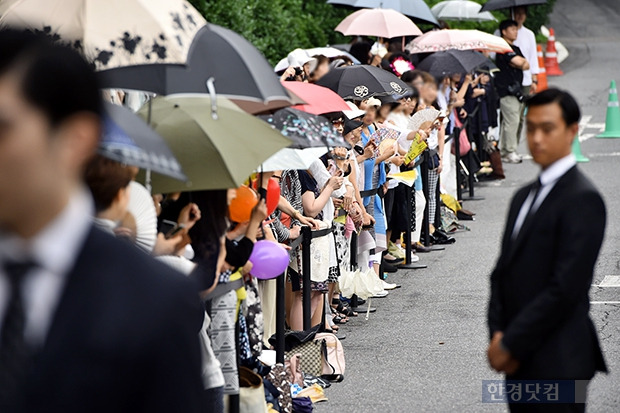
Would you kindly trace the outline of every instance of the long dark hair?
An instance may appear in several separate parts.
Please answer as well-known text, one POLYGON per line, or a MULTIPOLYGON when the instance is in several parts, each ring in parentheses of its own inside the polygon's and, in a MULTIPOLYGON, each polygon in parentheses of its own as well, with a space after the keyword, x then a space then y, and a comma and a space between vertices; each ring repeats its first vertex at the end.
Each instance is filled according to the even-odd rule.
POLYGON ((190 276, 197 283, 199 291, 203 291, 209 289, 214 283, 217 272, 217 263, 220 250, 220 239, 224 235, 227 228, 227 190, 214 190, 210 191, 198 191, 188 194, 191 202, 195 202, 201 210, 201 218, 189 232, 192 242, 192 247, 195 253, 195 259, 197 266, 190 276))
POLYGON ((191 201, 197 204, 201 212, 201 218, 189 232, 192 242, 192 248, 194 249, 197 260, 205 258, 208 259, 215 255, 216 259, 219 252, 220 240, 227 228, 227 190, 212 190, 210 191, 197 191, 190 194, 191 201))

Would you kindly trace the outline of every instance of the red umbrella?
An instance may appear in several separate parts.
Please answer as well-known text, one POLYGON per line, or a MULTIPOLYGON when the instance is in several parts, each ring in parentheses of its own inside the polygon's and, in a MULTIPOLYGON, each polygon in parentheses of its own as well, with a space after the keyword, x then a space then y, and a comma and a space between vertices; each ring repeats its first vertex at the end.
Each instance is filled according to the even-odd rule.
POLYGON ((344 100, 337 94, 328 88, 314 84, 302 82, 288 81, 283 82, 284 87, 307 103, 293 106, 293 108, 309 113, 317 115, 325 113, 344 111, 345 110, 351 110, 344 100))

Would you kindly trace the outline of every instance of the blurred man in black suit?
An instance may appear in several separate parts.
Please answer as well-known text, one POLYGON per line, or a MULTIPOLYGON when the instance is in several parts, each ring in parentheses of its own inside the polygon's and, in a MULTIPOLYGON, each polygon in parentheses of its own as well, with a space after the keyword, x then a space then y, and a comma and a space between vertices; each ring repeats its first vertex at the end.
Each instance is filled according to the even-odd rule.
POLYGON ((101 103, 95 75, 86 62, 73 50, 51 44, 37 36, 2 29, 0 33, 0 411, 4 413, 21 412, 198 412, 201 395, 200 350, 198 336, 203 314, 196 290, 188 280, 126 244, 94 228, 92 222, 93 203, 82 181, 83 167, 96 150, 100 132, 101 103))
MULTIPOLYGON (((519 190, 512 200, 502 245, 501 255, 491 276, 491 296, 488 311, 488 322, 491 340, 488 350, 489 362, 496 371, 506 373, 507 379, 532 380, 590 380, 597 371, 607 371, 594 326, 589 316, 589 294, 594 268, 604 236, 606 212, 603 200, 595 187, 578 169, 571 151, 571 144, 578 132, 579 108, 573 97, 564 91, 549 89, 530 98, 527 103, 527 137, 529 148, 534 160, 542 169, 537 181, 519 190)), ((556 405, 542 404, 511 404, 511 411, 584 411, 585 404, 556 405)))

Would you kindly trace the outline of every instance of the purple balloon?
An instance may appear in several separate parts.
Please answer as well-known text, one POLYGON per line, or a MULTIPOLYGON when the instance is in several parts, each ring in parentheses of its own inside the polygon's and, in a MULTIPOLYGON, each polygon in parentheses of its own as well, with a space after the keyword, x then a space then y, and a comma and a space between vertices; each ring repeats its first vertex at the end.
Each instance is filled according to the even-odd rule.
POLYGON ((276 242, 267 240, 262 240, 255 243, 249 260, 253 265, 251 272, 252 275, 260 279, 273 279, 284 273, 289 263, 289 255, 285 248, 276 242))

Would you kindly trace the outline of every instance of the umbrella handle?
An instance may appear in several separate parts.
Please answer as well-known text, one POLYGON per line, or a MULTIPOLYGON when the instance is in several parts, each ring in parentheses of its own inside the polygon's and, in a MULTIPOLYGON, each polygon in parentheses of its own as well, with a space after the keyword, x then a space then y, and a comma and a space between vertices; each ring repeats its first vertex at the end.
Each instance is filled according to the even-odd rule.
POLYGON ((211 100, 211 115, 214 120, 217 120, 219 117, 217 111, 217 98, 214 84, 215 80, 214 77, 210 77, 206 82, 206 84, 211 100))

